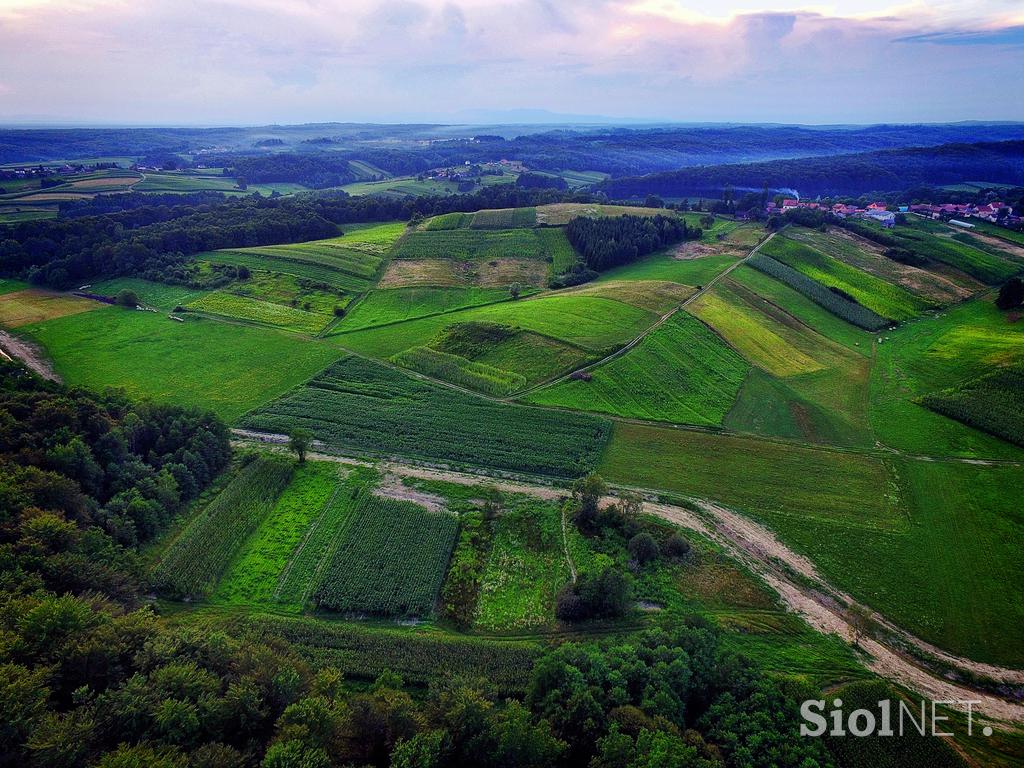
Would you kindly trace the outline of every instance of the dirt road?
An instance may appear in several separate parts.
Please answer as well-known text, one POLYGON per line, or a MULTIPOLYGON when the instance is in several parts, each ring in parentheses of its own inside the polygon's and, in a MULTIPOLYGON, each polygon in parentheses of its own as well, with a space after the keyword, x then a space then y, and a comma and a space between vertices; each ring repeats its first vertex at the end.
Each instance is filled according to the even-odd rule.
POLYGON ((28 368, 44 378, 53 381, 60 381, 52 366, 39 349, 30 343, 6 331, 0 330, 0 354, 7 359, 16 359, 25 364, 28 368))

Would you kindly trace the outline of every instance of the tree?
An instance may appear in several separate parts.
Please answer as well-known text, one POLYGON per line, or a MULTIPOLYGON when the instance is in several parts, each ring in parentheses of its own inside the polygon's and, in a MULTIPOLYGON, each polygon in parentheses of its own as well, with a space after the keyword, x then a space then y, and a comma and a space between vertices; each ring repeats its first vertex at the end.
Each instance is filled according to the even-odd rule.
POLYGON ((120 306, 134 308, 139 305, 140 301, 138 296, 134 291, 127 289, 122 289, 115 295, 115 303, 120 306))
POLYGON ((631 558, 637 562, 641 566, 653 561, 659 557, 660 553, 659 547, 653 537, 648 532, 640 532, 629 541, 628 548, 631 558))
POLYGON ((290 450, 296 454, 300 464, 305 462, 306 458, 306 454, 311 444, 312 436, 308 430, 297 428, 290 433, 288 446, 290 450))
POLYGON ((665 543, 663 549, 665 555, 674 559, 682 559, 689 555, 691 549, 691 545, 684 537, 677 533, 673 533, 665 543))
POLYGON ((1007 281, 1000 289, 996 302, 996 306, 1003 310, 1013 309, 1021 306, 1024 302, 1024 281, 1016 277, 1007 281))
POLYGON ((513 282, 509 288, 509 292, 512 299, 514 300, 518 299, 521 293, 521 285, 517 282, 513 282))
POLYGON ((662 198, 656 195, 652 194, 647 196, 644 203, 644 207, 651 208, 664 208, 664 202, 662 198))
POLYGON ((592 529, 597 521, 599 500, 607 493, 607 486, 601 477, 595 474, 591 474, 575 481, 572 488, 572 495, 577 507, 574 518, 581 527, 592 529))

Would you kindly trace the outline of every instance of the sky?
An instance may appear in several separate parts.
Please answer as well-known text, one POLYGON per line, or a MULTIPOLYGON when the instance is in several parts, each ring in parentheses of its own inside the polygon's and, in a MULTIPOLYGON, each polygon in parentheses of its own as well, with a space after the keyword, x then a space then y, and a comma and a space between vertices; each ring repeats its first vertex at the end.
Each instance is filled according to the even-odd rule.
POLYGON ((480 122, 573 115, 645 121, 827 123, 928 122, 971 120, 1024 120, 1024 0, 844 0, 731 0, 177 0, 0 0, 0 123, 35 121, 136 124, 215 125, 321 122, 480 122))

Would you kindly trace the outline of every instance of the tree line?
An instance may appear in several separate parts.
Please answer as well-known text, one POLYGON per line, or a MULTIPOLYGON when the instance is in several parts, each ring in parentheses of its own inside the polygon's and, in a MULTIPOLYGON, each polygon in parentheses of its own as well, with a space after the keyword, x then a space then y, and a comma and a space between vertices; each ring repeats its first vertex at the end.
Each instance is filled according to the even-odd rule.
POLYGON ((571 220, 566 227, 567 238, 582 258, 586 268, 598 272, 631 262, 642 256, 686 239, 698 239, 703 235, 700 228, 689 227, 682 218, 660 215, 650 217, 627 215, 612 217, 578 217, 571 220))
POLYGON ((504 185, 465 195, 431 196, 407 199, 379 197, 351 197, 340 191, 313 193, 284 198, 264 198, 256 194, 242 199, 209 200, 205 195, 186 203, 146 205, 141 192, 105 197, 103 215, 74 216, 53 220, 38 220, 0 227, 0 276, 26 279, 35 284, 66 289, 103 277, 135 276, 157 281, 195 284, 198 272, 190 263, 194 254, 217 249, 279 244, 320 239, 340 235, 338 225, 360 221, 407 220, 456 211, 470 212, 486 208, 520 207, 573 200, 587 202, 594 198, 547 189, 527 189, 504 185))

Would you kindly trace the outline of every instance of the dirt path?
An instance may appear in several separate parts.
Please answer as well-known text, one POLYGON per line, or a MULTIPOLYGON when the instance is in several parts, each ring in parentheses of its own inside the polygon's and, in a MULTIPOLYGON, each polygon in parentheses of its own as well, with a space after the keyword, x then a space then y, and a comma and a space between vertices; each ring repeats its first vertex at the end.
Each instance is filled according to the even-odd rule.
POLYGON ((6 331, 0 330, 0 352, 7 360, 18 359, 30 369, 45 379, 57 382, 61 381, 49 361, 38 347, 6 331))
MULTIPOLYGON (((957 683, 900 650, 900 646, 910 646, 952 668, 1009 684, 1024 684, 1024 671, 978 662, 945 652, 893 625, 886 618, 861 606, 844 592, 829 585, 809 559, 790 549, 765 527, 736 512, 706 501, 695 500, 699 513, 679 506, 645 500, 644 511, 710 538, 746 566, 778 594, 783 604, 819 632, 838 635, 850 644, 856 640, 865 657, 864 664, 876 674, 932 700, 978 701, 973 710, 981 716, 1005 723, 1007 728, 1024 723, 1024 704, 1014 703, 957 683), (860 608, 881 631, 872 636, 862 635, 852 614, 860 608)), ((536 483, 498 478, 467 472, 431 468, 391 461, 380 463, 380 469, 391 476, 435 480, 464 485, 489 484, 504 492, 530 495, 550 501, 568 496, 566 489, 536 483)), ((310 453, 311 458, 354 464, 372 463, 323 453, 310 453)), ((270 444, 280 443, 284 436, 270 436, 270 444)), ((616 500, 608 496, 602 503, 616 500)))

